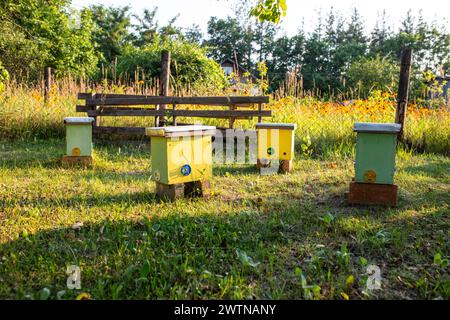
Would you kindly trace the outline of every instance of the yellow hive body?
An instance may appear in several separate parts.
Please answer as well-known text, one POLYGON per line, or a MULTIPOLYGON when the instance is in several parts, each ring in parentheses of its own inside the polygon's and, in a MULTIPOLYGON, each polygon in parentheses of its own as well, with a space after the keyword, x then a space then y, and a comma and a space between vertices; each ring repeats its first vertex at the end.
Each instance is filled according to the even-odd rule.
POLYGON ((152 179, 159 183, 170 185, 211 179, 212 175, 212 141, 211 137, 215 132, 215 127, 203 126, 196 125, 194 126, 160 127, 156 128, 146 128, 146 135, 151 136, 152 174, 152 179))
POLYGON ((292 160, 294 156, 294 133, 296 126, 295 124, 265 123, 258 123, 256 126, 258 134, 258 159, 279 160, 292 160))

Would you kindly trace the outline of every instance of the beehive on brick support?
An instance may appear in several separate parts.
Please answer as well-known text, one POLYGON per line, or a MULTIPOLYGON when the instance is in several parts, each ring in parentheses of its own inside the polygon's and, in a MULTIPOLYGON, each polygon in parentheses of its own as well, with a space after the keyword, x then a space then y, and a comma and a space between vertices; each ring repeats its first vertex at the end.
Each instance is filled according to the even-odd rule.
POLYGON ((91 165, 93 160, 92 155, 92 125, 95 119, 91 117, 69 117, 64 119, 66 130, 66 153, 63 157, 62 161, 63 165, 75 165, 79 164, 84 165, 91 165))
POLYGON ((212 136, 216 133, 216 128, 212 126, 191 125, 189 126, 175 126, 146 128, 146 135, 151 137, 152 175, 152 179, 156 184, 156 192, 157 196, 164 199, 173 200, 187 196, 208 196, 210 193, 210 181, 212 177, 212 136))
POLYGON ((393 206, 397 206, 397 187, 394 183, 395 161, 396 152, 397 136, 401 128, 401 124, 379 123, 355 123, 354 130, 357 134, 355 172, 355 178, 350 184, 350 190, 348 196, 348 202, 351 204, 375 204, 393 206))
POLYGON ((293 169, 294 145, 294 133, 296 128, 296 124, 280 123, 256 123, 258 145, 257 166, 261 171, 264 170, 270 173, 270 168, 279 168, 281 172, 291 172, 293 169))

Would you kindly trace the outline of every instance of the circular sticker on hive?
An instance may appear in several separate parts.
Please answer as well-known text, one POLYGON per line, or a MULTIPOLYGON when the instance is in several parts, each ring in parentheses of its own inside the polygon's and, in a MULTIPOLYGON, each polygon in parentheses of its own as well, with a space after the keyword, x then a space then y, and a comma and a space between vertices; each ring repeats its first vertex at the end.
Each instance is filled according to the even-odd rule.
POLYGON ((376 179, 376 172, 373 170, 367 170, 364 174, 364 182, 369 183, 375 183, 376 179))
POLYGON ((273 147, 269 147, 267 150, 267 154, 270 155, 276 154, 275 153, 275 149, 273 147))
POLYGON ((187 165, 183 165, 181 169, 181 173, 183 176, 187 176, 190 175, 191 171, 191 169, 190 165, 186 164, 187 165))
POLYGON ((161 177, 160 172, 157 170, 156 169, 153 173, 153 180, 156 181, 160 181, 161 177))
POLYGON ((74 147, 72 150, 72 156, 80 156, 81 152, 80 148, 78 147, 74 147))

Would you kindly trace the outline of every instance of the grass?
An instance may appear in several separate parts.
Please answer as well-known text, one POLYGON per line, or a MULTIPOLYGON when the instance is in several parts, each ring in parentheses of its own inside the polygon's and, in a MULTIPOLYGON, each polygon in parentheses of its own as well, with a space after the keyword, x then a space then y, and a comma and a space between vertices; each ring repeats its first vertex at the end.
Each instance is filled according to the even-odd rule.
POLYGON ((57 162, 65 151, 63 138, 31 141, 0 142, 0 298, 37 299, 73 299, 85 292, 93 299, 256 299, 387 299, 450 298, 450 277, 448 271, 448 261, 450 254, 449 229, 449 157, 437 154, 421 154, 400 150, 397 159, 396 182, 399 186, 400 200, 398 208, 368 207, 353 207, 345 205, 344 194, 353 175, 352 154, 344 154, 312 159, 297 153, 296 170, 290 175, 260 176, 252 165, 214 165, 213 194, 210 200, 191 199, 170 203, 158 202, 154 196, 154 185, 150 178, 151 158, 147 148, 140 146, 96 146, 96 163, 92 169, 62 169, 57 162), (365 288, 367 265, 380 266, 383 289, 370 291, 365 288), (68 290, 66 270, 70 264, 81 267, 81 290, 68 290))
MULTIPOLYGON (((296 137, 297 141, 302 141, 307 154, 317 157, 340 156, 344 154, 348 157, 354 148, 355 137, 352 131, 353 123, 358 122, 393 122, 395 114, 395 96, 376 91, 366 100, 355 100, 342 103, 323 101, 313 97, 307 97, 300 99, 289 97, 273 101, 265 107, 273 111, 273 118, 267 121, 297 123, 296 137)), ((50 101, 46 105, 39 89, 33 88, 8 87, 7 91, 0 95, 0 139, 17 140, 25 140, 56 138, 64 138, 63 118, 69 116, 85 116, 85 113, 75 113, 75 105, 77 104, 76 93, 83 90, 69 83, 53 87, 50 101)), ((450 157, 450 113, 448 107, 444 106, 437 109, 430 109, 415 105, 409 105, 405 127, 405 147, 420 152, 444 154, 450 157)), ((102 125, 109 126, 150 126, 153 120, 147 117, 102 117, 102 125)), ((228 127, 228 120, 206 119, 196 119, 206 124, 228 127)), ((254 128, 255 120, 239 120, 235 123, 242 128, 254 128)), ((180 123, 192 123, 193 119, 177 118, 180 123)), ((187 108, 206 108, 197 106, 183 106, 187 108)))

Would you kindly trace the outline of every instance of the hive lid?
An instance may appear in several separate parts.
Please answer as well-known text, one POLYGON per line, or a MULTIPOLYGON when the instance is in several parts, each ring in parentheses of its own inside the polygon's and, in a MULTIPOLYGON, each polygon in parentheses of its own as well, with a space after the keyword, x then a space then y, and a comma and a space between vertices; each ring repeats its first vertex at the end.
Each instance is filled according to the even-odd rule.
POLYGON ((94 122, 95 120, 94 118, 90 117, 67 117, 65 118, 64 119, 64 123, 67 124, 90 124, 94 122))
POLYGON ((171 137, 191 136, 198 135, 214 135, 216 132, 216 126, 192 125, 187 125, 185 126, 178 126, 156 127, 152 127, 146 128, 145 132, 147 136, 171 137))
POLYGON ((363 132, 384 133, 389 133, 394 134, 399 133, 401 129, 401 125, 400 124, 392 123, 355 123, 354 126, 354 131, 357 132, 363 132))
POLYGON ((291 130, 295 130, 296 128, 296 124, 288 123, 257 123, 256 126, 257 129, 278 129, 291 130))

